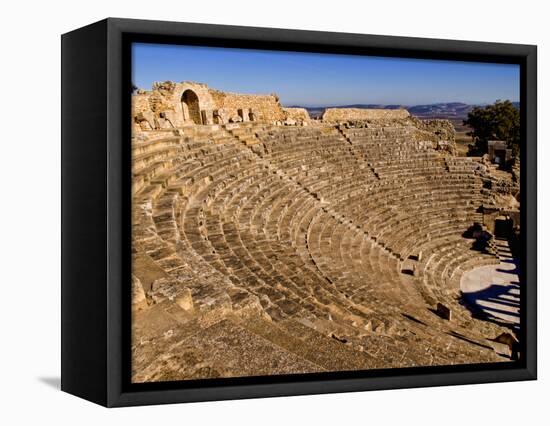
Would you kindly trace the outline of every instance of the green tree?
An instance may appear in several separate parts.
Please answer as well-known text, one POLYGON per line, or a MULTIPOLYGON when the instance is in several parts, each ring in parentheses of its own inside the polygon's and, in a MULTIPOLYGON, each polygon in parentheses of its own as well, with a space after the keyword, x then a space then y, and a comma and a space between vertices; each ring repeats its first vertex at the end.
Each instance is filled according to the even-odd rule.
POLYGON ((463 124, 468 126, 473 130, 467 135, 472 137, 473 146, 470 146, 470 152, 475 155, 481 155, 488 152, 487 143, 490 140, 501 140, 506 142, 508 147, 512 149, 515 155, 519 154, 520 134, 520 117, 519 110, 509 101, 503 101, 497 100, 494 104, 483 107, 475 107, 472 111, 468 113, 468 119, 463 121, 463 124))

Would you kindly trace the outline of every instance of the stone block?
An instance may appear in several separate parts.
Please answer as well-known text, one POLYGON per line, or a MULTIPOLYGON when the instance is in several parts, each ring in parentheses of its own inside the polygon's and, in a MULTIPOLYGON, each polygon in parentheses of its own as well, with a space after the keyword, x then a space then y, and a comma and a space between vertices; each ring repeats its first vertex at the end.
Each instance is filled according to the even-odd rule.
POLYGON ((297 121, 291 118, 287 118, 284 122, 285 125, 290 126, 295 126, 297 123, 297 121))
POLYGON ((146 297, 145 292, 142 285, 140 280, 134 276, 132 276, 132 309, 137 311, 147 309, 148 305, 146 297))
POLYGON ((136 114, 135 119, 141 126, 143 130, 144 127, 143 122, 148 129, 149 130, 153 130, 157 128, 156 124, 156 120, 153 112, 151 111, 143 111, 136 114))
POLYGON ((443 319, 447 320, 451 320, 452 315, 451 314, 451 310, 446 306, 439 302, 438 302, 436 306, 436 311, 437 315, 443 319))
POLYGON ((160 118, 157 120, 158 126, 161 129, 169 129, 173 128, 173 127, 172 123, 168 120, 164 118, 160 118))
POLYGON ((176 296, 175 300, 178 305, 179 306, 183 309, 187 311, 193 310, 194 304, 193 305, 193 300, 191 292, 189 288, 185 288, 176 296))
POLYGON ((171 127, 176 127, 176 119, 175 112, 173 111, 164 111, 160 113, 160 117, 165 119, 169 124, 170 122, 171 127))
POLYGON ((228 123, 229 119, 229 118, 225 109, 221 108, 213 111, 213 119, 215 124, 224 124, 228 123))

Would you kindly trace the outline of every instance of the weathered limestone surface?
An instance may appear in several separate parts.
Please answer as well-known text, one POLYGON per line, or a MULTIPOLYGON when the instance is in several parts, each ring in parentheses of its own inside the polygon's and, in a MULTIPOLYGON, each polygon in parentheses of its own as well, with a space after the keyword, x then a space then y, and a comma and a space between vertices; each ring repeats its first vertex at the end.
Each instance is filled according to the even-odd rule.
MULTIPOLYGON (((132 376, 135 382, 406 367, 508 361, 513 352, 503 350, 503 333, 515 334, 514 327, 489 319, 475 318, 460 300, 460 282, 465 273, 501 262, 487 219, 502 213, 501 193, 491 187, 504 179, 482 159, 453 156, 454 133, 446 120, 424 122, 394 111, 371 115, 340 114, 336 124, 313 120, 304 128, 302 112, 280 109, 282 116, 270 115, 273 121, 258 120, 264 113, 255 100, 266 105, 266 110, 277 111, 278 100, 240 96, 224 97, 196 83, 163 83, 155 86, 153 94, 138 93, 133 101, 138 109, 132 148, 133 197, 132 238, 133 259, 132 376), (215 123, 193 124, 192 111, 182 120, 184 110, 172 101, 192 89, 199 100, 201 119, 215 123)), ((189 109, 195 97, 186 94, 189 109)))
MULTIPOLYGON (((223 92, 215 90, 211 90, 211 94, 214 101, 214 109, 218 109, 223 108, 231 116, 238 116, 238 109, 247 109, 253 112, 256 116, 256 121, 267 121, 271 122, 284 119, 284 114, 281 106, 279 102, 279 98, 274 94, 268 95, 264 95, 242 94, 223 92)), ((249 119, 245 119, 244 121, 249 121, 249 119)))
POLYGON ((421 120, 412 117, 410 118, 418 129, 418 132, 416 138, 432 142, 432 148, 447 151, 453 155, 457 154, 455 139, 456 132, 452 123, 448 120, 439 119, 421 120))
POLYGON ((285 115, 285 119, 289 119, 293 120, 297 122, 304 122, 308 123, 310 121, 310 117, 308 111, 304 108, 293 108, 285 107, 284 106, 283 111, 285 115))
POLYGON ((406 118, 410 116, 409 112, 405 109, 398 109, 394 110, 386 109, 373 109, 351 108, 327 108, 322 116, 322 120, 326 122, 338 122, 352 120, 397 120, 406 118))

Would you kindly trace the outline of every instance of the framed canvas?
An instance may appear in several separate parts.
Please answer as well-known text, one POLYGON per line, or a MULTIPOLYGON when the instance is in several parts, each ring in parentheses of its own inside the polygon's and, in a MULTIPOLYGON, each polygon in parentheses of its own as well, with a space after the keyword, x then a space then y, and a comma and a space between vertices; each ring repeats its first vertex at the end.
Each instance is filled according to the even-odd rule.
POLYGON ((106 406, 119 406, 495 382, 536 379, 536 46, 135 20, 110 18, 62 35, 62 390, 106 406))

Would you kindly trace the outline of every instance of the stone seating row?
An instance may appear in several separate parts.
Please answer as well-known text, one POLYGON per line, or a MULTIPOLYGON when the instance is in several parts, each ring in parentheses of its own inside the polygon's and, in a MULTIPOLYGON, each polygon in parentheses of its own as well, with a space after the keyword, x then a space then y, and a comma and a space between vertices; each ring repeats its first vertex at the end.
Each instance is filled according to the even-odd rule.
MULTIPOLYGON (((144 183, 134 199, 151 208, 151 221, 136 228, 135 250, 146 254, 171 276, 196 273, 205 279, 190 286, 200 295, 209 284, 209 275, 228 278, 223 291, 230 294, 230 288, 241 288, 255 297, 273 320, 281 322, 306 318, 319 328, 322 321, 329 321, 333 329, 345 330, 357 344, 369 333, 377 331, 380 336, 407 336, 412 322, 403 317, 403 294, 412 293, 410 312, 424 301, 403 283, 399 268, 400 259, 378 243, 362 228, 365 217, 359 214, 379 205, 378 201, 390 196, 397 200, 403 189, 393 181, 379 187, 386 189, 376 192, 373 182, 378 181, 365 160, 350 153, 349 144, 342 138, 331 141, 320 131, 285 128, 253 133, 262 144, 276 144, 280 133, 291 135, 285 138, 292 152, 276 149, 258 155, 237 136, 212 137, 203 134, 197 141, 185 141, 185 148, 175 149, 169 144, 135 152, 135 159, 141 162, 137 170, 144 183), (148 162, 151 158, 151 164, 161 161, 167 164, 154 174, 147 172, 148 162), (345 215, 340 212, 353 197, 349 194, 355 194, 356 205, 348 203, 345 215), (361 191, 369 203, 360 203, 361 191), (317 143, 326 144, 331 149, 320 149, 317 143)), ((394 222, 408 224, 417 215, 430 212, 422 209, 422 203, 448 201, 452 193, 438 177, 431 180, 419 176, 430 171, 419 168, 420 162, 403 162, 403 168, 410 168, 410 182, 423 182, 420 193, 410 192, 401 204, 406 212, 394 222), (415 199, 418 207, 407 210, 415 199)), ((442 218, 440 229, 458 225, 458 215, 446 215, 446 209, 459 208, 462 204, 457 199, 441 205, 438 214, 432 214, 417 228, 401 225, 398 235, 412 234, 410 239, 396 237, 392 244, 407 242, 413 247, 414 237, 442 218)), ((448 343, 448 337, 441 338, 442 331, 427 310, 422 320, 435 328, 422 333, 448 343)), ((462 182, 465 192, 469 188, 464 179, 449 179, 447 183, 462 182)), ((438 268, 426 270, 426 274, 440 273, 438 268)), ((476 206, 467 204, 467 210, 476 206)))

